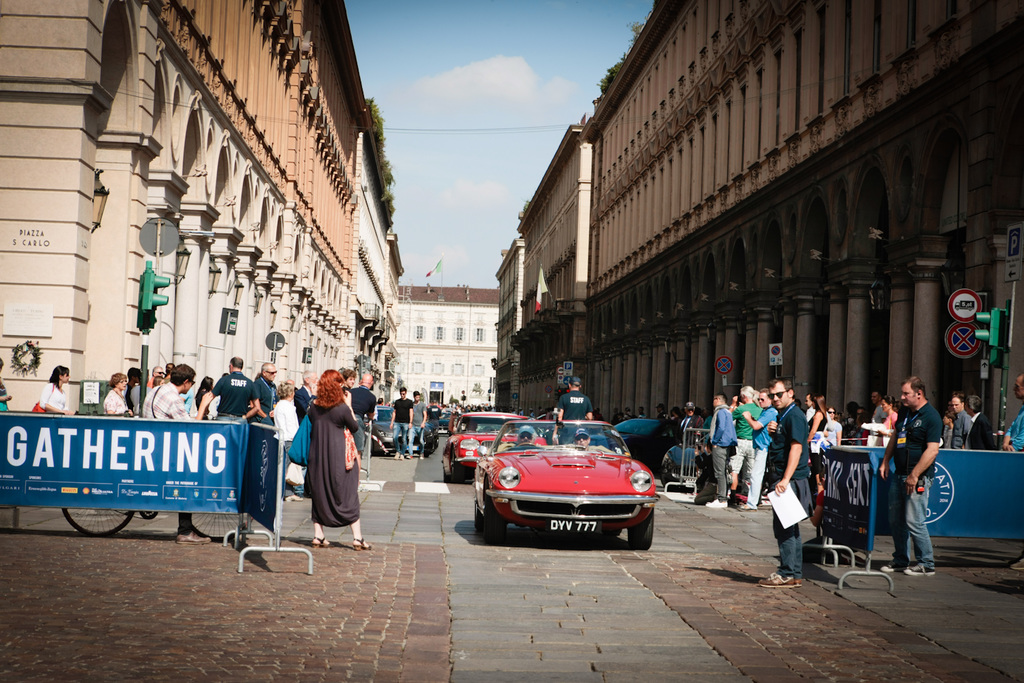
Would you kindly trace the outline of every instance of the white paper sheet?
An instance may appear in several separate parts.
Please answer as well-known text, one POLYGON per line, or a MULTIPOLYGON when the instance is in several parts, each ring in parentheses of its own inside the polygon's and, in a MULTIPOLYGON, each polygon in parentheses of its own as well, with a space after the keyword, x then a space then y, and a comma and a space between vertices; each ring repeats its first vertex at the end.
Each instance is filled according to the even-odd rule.
POLYGON ((768 496, 770 502, 783 527, 788 528, 804 519, 808 517, 807 511, 803 507, 791 484, 782 495, 779 494, 773 489, 769 491, 768 496))

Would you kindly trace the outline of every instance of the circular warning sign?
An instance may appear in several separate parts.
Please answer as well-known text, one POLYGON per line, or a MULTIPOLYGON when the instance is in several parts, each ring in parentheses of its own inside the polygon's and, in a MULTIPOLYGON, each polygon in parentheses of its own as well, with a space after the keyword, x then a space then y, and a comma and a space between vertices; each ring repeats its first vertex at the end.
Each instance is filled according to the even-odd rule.
POLYGON ((944 336, 946 347, 953 355, 959 358, 969 358, 975 355, 980 349, 980 342, 976 336, 976 326, 969 322, 959 322, 952 324, 948 327, 944 336))
POLYGON ((947 304, 947 309, 949 313, 956 321, 963 322, 969 322, 974 320, 976 313, 981 310, 981 300, 979 295, 974 290, 963 288, 952 293, 947 304))
POLYGON ((723 355, 716 359, 715 364, 716 371, 721 374, 728 374, 732 369, 733 363, 731 358, 723 355))

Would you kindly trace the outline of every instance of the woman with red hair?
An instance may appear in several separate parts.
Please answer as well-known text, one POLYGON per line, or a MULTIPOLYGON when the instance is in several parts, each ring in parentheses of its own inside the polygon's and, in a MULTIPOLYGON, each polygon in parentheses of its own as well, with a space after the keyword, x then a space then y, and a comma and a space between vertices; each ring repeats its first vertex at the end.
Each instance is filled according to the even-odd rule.
POLYGON ((314 523, 313 547, 322 548, 331 546, 325 535, 324 527, 352 527, 354 550, 371 550, 371 545, 362 539, 359 515, 359 500, 358 493, 360 465, 360 457, 352 436, 359 427, 351 409, 351 395, 340 373, 332 369, 324 372, 318 382, 317 397, 311 405, 307 414, 311 423, 308 468, 308 487, 312 500, 312 519, 314 523))

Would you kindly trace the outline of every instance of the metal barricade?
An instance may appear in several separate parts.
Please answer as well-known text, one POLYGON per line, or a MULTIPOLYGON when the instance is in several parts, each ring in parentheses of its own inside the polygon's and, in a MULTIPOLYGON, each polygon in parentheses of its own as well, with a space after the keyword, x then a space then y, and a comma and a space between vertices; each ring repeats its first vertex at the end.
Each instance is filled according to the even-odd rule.
POLYGON ((678 491, 687 490, 695 490, 696 484, 699 474, 699 469, 696 462, 696 456, 704 450, 708 436, 709 430, 702 428, 687 428, 683 432, 681 445, 673 447, 666 455, 663 464, 663 479, 665 492, 671 492, 674 488, 678 491))

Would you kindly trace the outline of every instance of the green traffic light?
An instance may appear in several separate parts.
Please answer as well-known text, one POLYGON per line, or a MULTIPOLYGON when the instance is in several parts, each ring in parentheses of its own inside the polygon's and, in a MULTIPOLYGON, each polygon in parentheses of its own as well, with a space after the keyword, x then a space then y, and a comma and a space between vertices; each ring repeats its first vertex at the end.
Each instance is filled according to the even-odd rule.
POLYGON ((157 293, 157 290, 169 286, 171 282, 170 278, 156 274, 152 267, 152 263, 147 260, 145 269, 140 279, 137 322, 137 326, 141 331, 148 332, 156 326, 156 307, 168 304, 169 300, 168 296, 157 293))
POLYGON ((975 334, 977 339, 988 342, 991 347, 1000 348, 1001 334, 1005 312, 1003 309, 996 308, 988 312, 980 312, 976 315, 976 319, 979 325, 987 325, 987 329, 979 328, 975 334))

